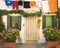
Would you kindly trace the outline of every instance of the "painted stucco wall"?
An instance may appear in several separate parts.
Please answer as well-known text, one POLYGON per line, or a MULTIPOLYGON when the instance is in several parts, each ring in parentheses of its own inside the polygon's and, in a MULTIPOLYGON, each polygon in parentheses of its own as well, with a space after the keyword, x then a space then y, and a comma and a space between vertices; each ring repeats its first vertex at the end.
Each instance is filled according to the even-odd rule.
MULTIPOLYGON (((22 40, 22 43, 25 43, 25 35, 26 31, 25 33, 26 29, 25 27, 26 23, 26 19, 28 19, 26 17, 22 17, 22 22, 21 20, 22 24, 21 26, 22 28, 21 32, 20 30, 20 35, 22 36, 20 36, 22 40)), ((44 38, 45 39, 43 36, 42 31, 42 17, 43 16, 39 17, 41 20, 41 25, 39 31, 38 29, 39 35, 38 43, 45 43, 45 42, 44 38)), ((6 6, 4 1, 1 0, 0 3, 0 9, 5 9, 12 10, 12 7, 11 6, 9 7, 6 6)), ((22 9, 26 11, 27 13, 27 11, 30 12, 28 11, 33 12, 38 11, 40 8, 35 7, 30 9, 23 9, 20 5, 21 8, 19 9, 22 9)), ((7 15, 4 15, 3 17, 3 21, 7 29, 7 15)), ((32 27, 34 25, 33 23, 32 27)))

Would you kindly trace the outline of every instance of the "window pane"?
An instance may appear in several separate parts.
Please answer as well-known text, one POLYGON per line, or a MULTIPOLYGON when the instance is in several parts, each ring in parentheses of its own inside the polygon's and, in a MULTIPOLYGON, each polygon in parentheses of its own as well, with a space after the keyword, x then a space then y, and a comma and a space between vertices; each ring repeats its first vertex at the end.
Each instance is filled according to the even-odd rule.
POLYGON ((15 27, 16 24, 18 24, 18 17, 14 16, 13 18, 12 16, 12 27, 15 27))
POLYGON ((7 28, 14 27, 15 27, 20 30, 21 30, 21 16, 8 16, 7 24, 7 28))

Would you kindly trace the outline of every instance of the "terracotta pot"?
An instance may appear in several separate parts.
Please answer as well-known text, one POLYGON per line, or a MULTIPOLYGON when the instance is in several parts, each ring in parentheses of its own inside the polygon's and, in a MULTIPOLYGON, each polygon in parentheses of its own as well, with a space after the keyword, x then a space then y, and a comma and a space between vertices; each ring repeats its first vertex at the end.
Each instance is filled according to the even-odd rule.
POLYGON ((0 39, 0 44, 2 44, 2 39, 0 39))
POLYGON ((58 41, 58 44, 60 44, 60 38, 58 41))
POLYGON ((57 48, 58 44, 58 41, 50 41, 48 42, 47 43, 47 47, 50 48, 57 48))
POLYGON ((5 42, 4 44, 4 48, 15 48, 16 47, 16 43, 14 42, 5 42))

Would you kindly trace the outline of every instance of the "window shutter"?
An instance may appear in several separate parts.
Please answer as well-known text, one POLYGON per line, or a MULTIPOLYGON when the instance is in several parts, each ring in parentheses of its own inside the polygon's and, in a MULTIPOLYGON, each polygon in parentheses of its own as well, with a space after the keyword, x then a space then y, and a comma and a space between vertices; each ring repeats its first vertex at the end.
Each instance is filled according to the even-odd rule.
POLYGON ((58 29, 60 29, 60 17, 58 20, 58 29))
POLYGON ((10 16, 7 16, 7 28, 10 28, 10 16))
POLYGON ((21 30, 21 16, 18 16, 18 29, 21 30))
POLYGON ((46 27, 51 26, 52 28, 52 16, 46 16, 46 27))
POLYGON ((52 16, 52 27, 57 27, 57 16, 52 16))
POLYGON ((46 17, 47 16, 43 16, 42 20, 43 18, 42 22, 43 26, 43 30, 46 26, 45 27, 46 23, 46 19, 45 21, 46 17))

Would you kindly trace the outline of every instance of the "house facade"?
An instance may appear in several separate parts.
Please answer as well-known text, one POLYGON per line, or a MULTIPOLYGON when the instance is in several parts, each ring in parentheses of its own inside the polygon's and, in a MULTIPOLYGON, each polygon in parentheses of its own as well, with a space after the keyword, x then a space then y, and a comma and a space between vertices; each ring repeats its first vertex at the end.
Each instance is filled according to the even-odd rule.
MULTIPOLYGON (((43 4, 42 4, 44 2, 40 1, 41 4, 39 5, 39 7, 36 6, 33 6, 34 7, 28 8, 26 9, 26 8, 23 8, 23 6, 19 6, 19 9, 21 9, 24 10, 25 12, 36 12, 36 11, 39 11, 40 9, 42 10, 42 15, 40 17, 39 16, 27 16, 27 17, 24 17, 23 15, 20 14, 17 14, 17 13, 15 14, 15 13, 13 13, 8 15, 4 15, 2 16, 3 21, 5 25, 6 30, 7 28, 10 28, 10 27, 16 27, 17 29, 19 29, 20 32, 20 39, 21 39, 21 43, 45 43, 46 42, 46 40, 43 34, 43 30, 45 27, 51 26, 51 27, 57 27, 57 14, 56 13, 48 13, 48 11, 46 13, 44 12, 45 10, 43 10, 43 7, 45 7, 45 6, 43 6, 43 4), (41 5, 42 4, 42 6, 41 5), (38 25, 38 24, 40 24, 38 25), (43 6, 43 7, 42 6, 43 6)), ((0 9, 4 10, 3 9, 6 9, 6 10, 12 10, 12 6, 10 6, 8 7, 5 5, 5 2, 1 0, 1 5, 0 5, 0 9), (1 5, 3 5, 3 7, 1 5)), ((17 39, 16 42, 19 43, 19 40, 17 39)), ((47 7, 48 8, 48 6, 47 7)), ((39 0, 38 0, 39 1, 39 0)))

